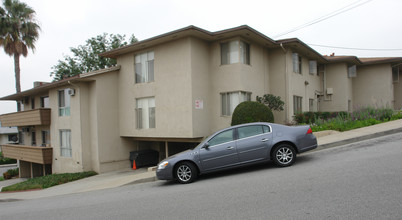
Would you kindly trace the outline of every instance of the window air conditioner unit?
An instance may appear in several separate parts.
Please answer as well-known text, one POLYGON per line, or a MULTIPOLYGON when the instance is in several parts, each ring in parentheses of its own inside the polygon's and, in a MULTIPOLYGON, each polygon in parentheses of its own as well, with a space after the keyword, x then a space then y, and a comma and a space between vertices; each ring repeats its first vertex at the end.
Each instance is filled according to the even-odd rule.
POLYGON ((68 93, 70 96, 74 96, 75 94, 75 89, 70 89, 69 88, 68 93))
POLYGON ((332 95, 333 93, 333 88, 327 88, 326 91, 327 96, 328 95, 332 95))

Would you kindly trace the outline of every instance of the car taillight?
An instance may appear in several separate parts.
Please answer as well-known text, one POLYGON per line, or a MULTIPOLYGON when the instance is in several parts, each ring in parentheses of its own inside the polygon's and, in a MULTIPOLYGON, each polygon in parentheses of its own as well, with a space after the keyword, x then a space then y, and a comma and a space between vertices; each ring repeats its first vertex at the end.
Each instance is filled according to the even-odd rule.
POLYGON ((313 133, 311 128, 309 128, 306 134, 312 134, 313 133))

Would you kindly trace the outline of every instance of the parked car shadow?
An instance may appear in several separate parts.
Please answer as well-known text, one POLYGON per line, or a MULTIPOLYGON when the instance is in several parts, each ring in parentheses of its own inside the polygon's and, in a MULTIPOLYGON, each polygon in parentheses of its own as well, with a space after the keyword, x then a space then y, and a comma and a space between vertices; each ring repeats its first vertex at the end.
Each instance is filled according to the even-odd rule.
MULTIPOLYGON (((266 162, 249 166, 237 168, 209 173, 204 175, 200 175, 195 182, 195 183, 200 182, 211 180, 217 178, 221 178, 229 176, 238 175, 240 175, 246 173, 258 172, 262 170, 266 170, 268 171, 272 169, 287 169, 285 168, 281 168, 277 166, 271 161, 267 162, 266 162)), ((296 163, 291 166, 299 166, 306 163, 309 163, 309 161, 314 160, 314 156, 310 154, 306 155, 301 154, 303 155, 298 155, 295 162, 296 163)), ((168 180, 170 181, 166 181, 162 182, 160 186, 170 186, 180 184, 175 180, 168 180)))

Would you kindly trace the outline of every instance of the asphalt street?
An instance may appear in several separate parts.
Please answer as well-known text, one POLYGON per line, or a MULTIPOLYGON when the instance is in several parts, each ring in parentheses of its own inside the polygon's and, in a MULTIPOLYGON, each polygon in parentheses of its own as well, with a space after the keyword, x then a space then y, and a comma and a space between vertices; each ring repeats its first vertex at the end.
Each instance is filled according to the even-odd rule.
POLYGON ((126 186, 107 190, 30 200, 0 200, 0 219, 402 219, 402 132, 392 135, 300 155, 293 166, 286 168, 277 168, 271 163, 203 176, 192 184, 182 185, 172 182, 160 181, 126 186))

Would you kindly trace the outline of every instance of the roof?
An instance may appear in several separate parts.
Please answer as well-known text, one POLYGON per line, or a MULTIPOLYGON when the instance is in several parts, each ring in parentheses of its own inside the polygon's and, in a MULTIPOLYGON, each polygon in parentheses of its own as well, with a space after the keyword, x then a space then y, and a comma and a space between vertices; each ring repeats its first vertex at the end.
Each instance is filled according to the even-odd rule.
POLYGON ((331 63, 335 63, 344 62, 357 65, 362 64, 362 63, 358 57, 354 56, 324 56, 324 58, 328 60, 331 63))
POLYGON ((293 50, 307 57, 311 58, 316 59, 319 61, 327 63, 328 62, 322 55, 306 44, 297 38, 290 38, 288 39, 284 39, 275 41, 282 47, 282 46, 286 46, 289 47, 293 50))
POLYGON ((375 57, 371 58, 358 58, 362 61, 363 65, 381 64, 386 63, 402 63, 402 57, 375 57))
POLYGON ((246 25, 241 26, 232 28, 219 31, 213 32, 208 31, 195 26, 190 26, 180 29, 163 34, 144 40, 125 46, 115 49, 99 54, 99 55, 104 57, 115 58, 123 54, 129 53, 146 48, 154 46, 159 44, 164 43, 181 38, 190 36, 199 38, 208 41, 214 41, 222 39, 227 39, 232 37, 241 36, 247 39, 250 39, 268 47, 279 47, 279 45, 272 39, 252 28, 246 25))
POLYGON ((62 80, 49 83, 45 83, 41 85, 28 90, 27 90, 0 98, 0 100, 20 100, 26 97, 49 91, 50 89, 57 88, 59 87, 68 85, 73 82, 80 81, 84 81, 89 79, 86 79, 86 78, 105 73, 121 69, 119 65, 116 66, 91 72, 81 74, 67 78, 66 78, 62 80))

